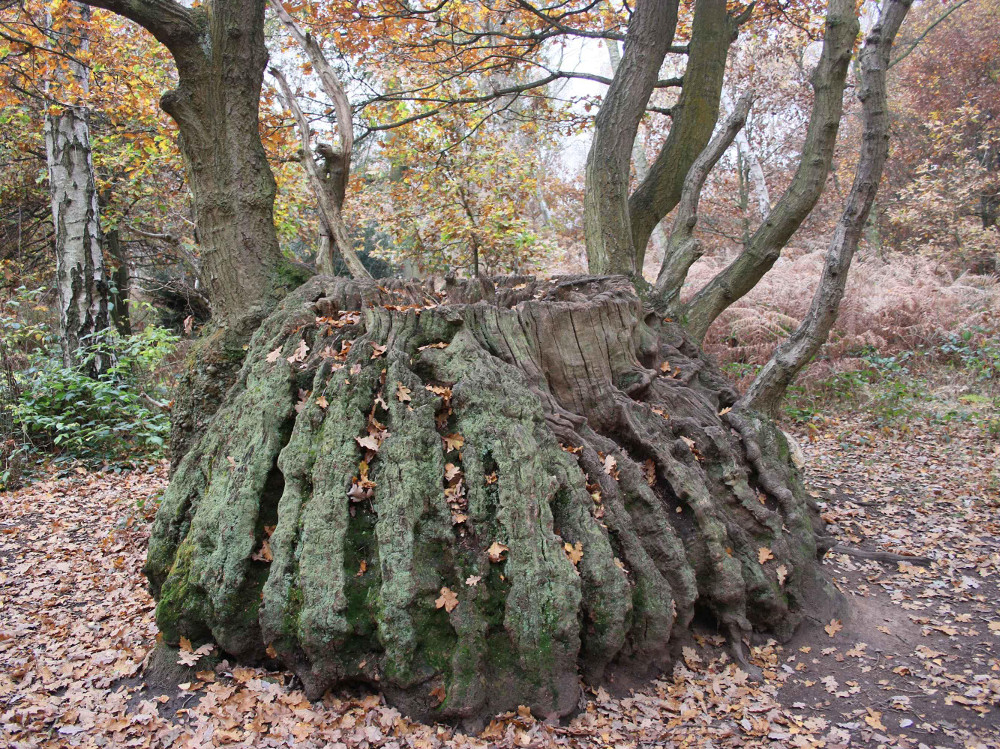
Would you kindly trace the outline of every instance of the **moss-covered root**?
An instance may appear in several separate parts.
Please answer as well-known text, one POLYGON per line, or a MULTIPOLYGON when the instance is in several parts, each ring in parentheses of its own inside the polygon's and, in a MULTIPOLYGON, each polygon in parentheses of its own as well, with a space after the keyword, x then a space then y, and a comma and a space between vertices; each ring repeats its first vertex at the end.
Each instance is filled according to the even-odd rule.
POLYGON ((417 287, 388 287, 318 277, 287 298, 256 332, 226 400, 178 467, 154 526, 146 572, 158 599, 157 621, 168 642, 212 639, 234 657, 277 657, 296 672, 312 697, 342 683, 368 683, 415 717, 461 721, 473 725, 523 703, 542 716, 567 714, 577 704, 581 679, 597 684, 608 670, 664 665, 673 638, 689 626, 698 607, 713 614, 725 631, 740 634, 756 628, 789 635, 816 581, 815 515, 787 458, 779 431, 755 414, 729 412, 735 395, 715 369, 676 327, 646 318, 641 303, 620 279, 573 278, 548 283, 521 278, 449 286, 446 304, 417 287))

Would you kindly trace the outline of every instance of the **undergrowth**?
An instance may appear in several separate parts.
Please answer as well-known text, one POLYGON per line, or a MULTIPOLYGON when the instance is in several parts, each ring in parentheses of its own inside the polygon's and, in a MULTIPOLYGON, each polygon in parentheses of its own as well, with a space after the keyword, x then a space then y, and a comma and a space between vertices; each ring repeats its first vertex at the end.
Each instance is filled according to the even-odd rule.
POLYGON ((148 324, 140 332, 125 336, 106 330, 100 340, 84 341, 86 351, 75 366, 65 367, 56 333, 45 319, 25 314, 25 308, 37 308, 41 290, 31 291, 22 288, 0 311, 0 335, 8 377, 5 390, 4 409, 6 439, 0 475, 0 487, 16 486, 24 472, 41 463, 53 463, 57 466, 132 467, 162 457, 170 428, 168 406, 171 384, 157 373, 160 363, 172 352, 178 338, 164 328, 148 324), (98 377, 90 377, 83 371, 94 356, 111 354, 115 363, 98 377))

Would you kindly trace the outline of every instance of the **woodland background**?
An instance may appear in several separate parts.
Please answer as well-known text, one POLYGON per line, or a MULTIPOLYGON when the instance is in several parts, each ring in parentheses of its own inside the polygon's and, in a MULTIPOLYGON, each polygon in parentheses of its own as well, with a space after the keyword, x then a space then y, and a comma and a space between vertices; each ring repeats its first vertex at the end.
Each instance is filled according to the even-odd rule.
MULTIPOLYGON (((89 91, 58 90, 60 59, 45 23, 46 4, 6 3, 0 16, 0 244, 2 315, 4 478, 15 485, 37 460, 116 466, 162 456, 169 422, 170 390, 189 342, 209 316, 208 300, 198 287, 199 252, 175 127, 157 104, 174 75, 165 52, 147 33, 112 13, 95 10, 88 26, 89 91), (46 114, 68 104, 59 96, 87 105, 106 263, 114 306, 118 365, 110 376, 93 380, 63 366, 54 315, 53 236, 42 124, 46 114)), ((453 62, 413 43, 413 26, 350 4, 285 4, 317 37, 331 40, 330 53, 354 106, 357 144, 343 218, 364 262, 375 276, 470 274, 474 252, 484 273, 557 274, 585 270, 582 221, 583 156, 602 87, 592 81, 609 75, 617 50, 598 40, 578 40, 509 60, 489 49, 453 62), (557 71, 551 83, 504 96, 503 91, 539 77, 538 71, 557 71)), ((1000 434, 995 385, 1000 367, 997 333, 1000 184, 999 4, 994 0, 917 3, 904 25, 890 72, 891 154, 836 328, 785 404, 788 417, 809 423, 833 407, 867 407, 872 417, 896 428, 916 412, 937 420, 973 421, 994 439, 1000 434), (946 401, 930 407, 926 389, 947 380, 946 401)), ((753 26, 739 35, 729 61, 724 105, 746 88, 757 96, 747 126, 710 175, 702 199, 698 234, 707 252, 693 269, 685 289, 695 289, 739 251, 767 204, 792 179, 811 99, 807 73, 816 56, 822 9, 805 5, 795 14, 753 26)), ((715 321, 705 346, 743 386, 806 312, 822 266, 824 244, 849 185, 859 145, 859 103, 848 95, 834 166, 822 199, 763 282, 715 321)), ((322 233, 292 120, 269 75, 261 108, 263 139, 278 186, 275 218, 285 257, 307 266, 315 263, 322 233)), ((320 141, 333 138, 332 107, 298 49, 274 20, 269 27, 272 65, 283 70, 320 141)), ((637 175, 663 142, 663 128, 647 117, 634 156, 637 175)), ((665 243, 660 229, 646 258, 646 273, 654 276, 665 243)), ((454 23, 474 20, 478 6, 457 4, 454 23)), ((654 106, 670 107, 672 94, 666 89, 656 92, 654 106)), ((56 16, 73 4, 56 2, 47 10, 56 16)))

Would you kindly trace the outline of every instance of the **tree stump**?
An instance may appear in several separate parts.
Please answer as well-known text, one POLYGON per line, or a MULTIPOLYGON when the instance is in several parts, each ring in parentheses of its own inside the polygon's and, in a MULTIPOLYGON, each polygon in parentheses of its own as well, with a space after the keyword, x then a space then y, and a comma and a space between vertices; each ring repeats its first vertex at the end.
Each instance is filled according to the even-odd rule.
POLYGON ((756 629, 788 637, 811 596, 825 594, 817 563, 820 520, 802 487, 780 430, 755 413, 730 410, 738 395, 678 325, 651 312, 624 278, 612 276, 451 283, 443 294, 329 277, 316 277, 288 296, 253 336, 243 368, 208 426, 178 466, 155 520, 146 569, 157 603, 156 620, 167 642, 213 640, 229 655, 248 661, 277 659, 299 676, 311 698, 344 683, 371 685, 414 718, 476 723, 522 704, 540 716, 565 715, 577 707, 581 681, 596 684, 616 669, 642 673, 664 665, 699 611, 737 637, 756 629))

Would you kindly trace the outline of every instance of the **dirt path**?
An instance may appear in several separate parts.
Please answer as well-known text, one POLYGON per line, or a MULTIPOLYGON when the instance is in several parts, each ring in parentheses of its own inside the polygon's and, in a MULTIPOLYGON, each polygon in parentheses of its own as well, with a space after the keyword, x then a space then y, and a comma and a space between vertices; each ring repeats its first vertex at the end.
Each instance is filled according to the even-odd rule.
POLYGON ((0 495, 0 746, 270 746, 335 747, 540 746, 689 747, 769 746, 1000 747, 1000 473, 1000 452, 972 438, 941 433, 894 438, 869 434, 853 423, 831 423, 803 443, 809 458, 808 479, 845 545, 931 557, 930 567, 881 563, 842 555, 828 556, 829 575, 852 602, 845 620, 810 622, 789 644, 759 643, 753 659, 765 670, 766 682, 753 683, 724 657, 721 637, 706 630, 671 674, 624 699, 611 698, 603 689, 589 695, 580 714, 565 726, 548 726, 522 714, 495 721, 481 737, 468 737, 444 727, 413 724, 375 696, 328 695, 321 703, 308 703, 287 674, 229 666, 191 670, 191 680, 170 695, 142 688, 141 666, 155 643, 152 606, 140 572, 152 498, 165 486, 163 471, 126 477, 91 473, 38 483, 22 491, 0 495))

